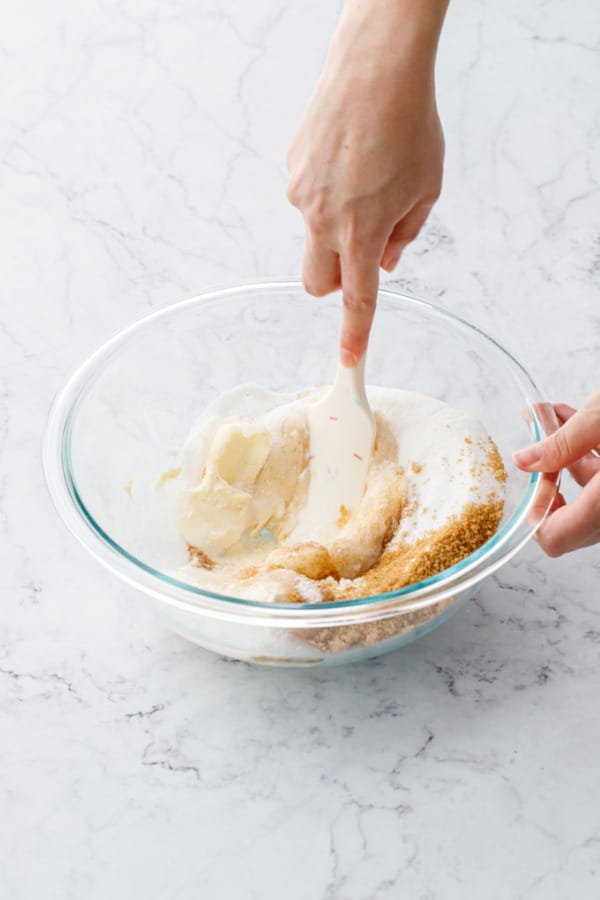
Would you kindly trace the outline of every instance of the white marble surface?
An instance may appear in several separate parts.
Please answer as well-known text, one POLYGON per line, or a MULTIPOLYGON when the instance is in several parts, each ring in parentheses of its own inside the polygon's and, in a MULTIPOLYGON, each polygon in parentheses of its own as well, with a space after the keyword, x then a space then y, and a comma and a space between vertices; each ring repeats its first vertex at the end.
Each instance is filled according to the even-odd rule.
MULTIPOLYGON (((425 640, 379 661, 323 672, 260 670, 214 657, 161 630, 140 596, 95 566, 61 526, 45 492, 39 457, 40 437, 50 400, 71 369, 104 339, 135 318, 214 284, 298 271, 302 223, 284 199, 284 149, 320 65, 339 4, 313 0, 87 0, 24 0, 5 9, 0 36, 0 586, 2 601, 0 680, 0 898, 6 900, 222 899, 422 900, 593 900, 600 892, 600 550, 550 562, 533 545, 484 587, 476 601, 425 640)), ((444 195, 422 237, 408 253, 394 282, 470 316, 511 344, 554 398, 578 404, 599 384, 600 156, 598 0, 458 1, 452 5, 440 53, 439 92, 448 145, 444 195)))

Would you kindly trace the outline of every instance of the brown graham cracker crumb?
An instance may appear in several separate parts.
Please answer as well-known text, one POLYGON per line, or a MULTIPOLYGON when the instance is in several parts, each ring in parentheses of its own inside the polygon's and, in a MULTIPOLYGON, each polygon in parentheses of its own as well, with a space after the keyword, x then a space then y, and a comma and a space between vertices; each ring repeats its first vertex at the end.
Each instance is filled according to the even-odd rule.
POLYGON ((188 551, 190 562, 197 567, 209 570, 214 568, 215 564, 203 551, 198 548, 188 545, 188 551))
POLYGON ((493 441, 491 437, 488 440, 488 452, 486 458, 486 464, 489 469, 491 469, 497 481, 502 484, 506 482, 507 474, 502 458, 494 441, 493 441))
POLYGON ((344 527, 347 523, 351 517, 351 513, 349 509, 343 504, 340 507, 340 511, 339 516, 335 524, 340 528, 344 527))
MULTIPOLYGON (((428 533, 416 542, 387 547, 376 564, 366 573, 349 584, 328 579, 328 600, 351 599, 388 592, 429 578, 460 562, 490 539, 496 531, 502 515, 504 501, 496 498, 487 504, 470 503, 465 506, 460 516, 454 516, 440 528, 428 533)), ((453 604, 454 597, 422 609, 378 621, 321 629, 300 629, 295 634, 313 647, 325 652, 336 652, 356 646, 372 644, 410 630, 438 616, 453 604)))
POLYGON ((412 472, 416 474, 420 473, 422 471, 422 467, 419 463, 415 462, 412 462, 411 465, 412 472))
POLYGON ((270 553, 267 562, 268 569, 284 568, 292 570, 305 577, 318 582, 330 576, 337 577, 337 572, 328 550, 322 545, 316 542, 305 542, 294 545, 289 545, 284 548, 277 548, 270 553))
POLYGON ((485 504, 468 503, 464 508, 460 516, 453 516, 440 528, 425 535, 416 542, 387 547, 375 565, 361 577, 355 580, 350 587, 340 588, 339 600, 361 597, 388 592, 429 578, 456 564, 480 547, 496 532, 503 511, 503 502, 497 499, 485 504))
POLYGON ((435 604, 425 609, 408 612, 382 620, 333 628, 299 629, 294 633, 305 643, 324 653, 336 653, 356 647, 373 645, 387 638, 393 638, 402 633, 411 631, 440 615, 454 603, 454 597, 435 604))

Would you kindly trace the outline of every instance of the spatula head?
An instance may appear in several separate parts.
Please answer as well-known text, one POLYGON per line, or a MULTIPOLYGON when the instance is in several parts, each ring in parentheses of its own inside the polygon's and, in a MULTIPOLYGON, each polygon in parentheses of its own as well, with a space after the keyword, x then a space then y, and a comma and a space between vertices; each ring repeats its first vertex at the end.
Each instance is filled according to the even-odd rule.
POLYGON ((356 508, 364 494, 369 464, 375 436, 375 422, 367 400, 364 382, 364 358, 356 367, 347 368, 340 365, 334 386, 318 401, 308 408, 308 420, 310 439, 310 483, 307 501, 300 517, 299 526, 307 536, 314 525, 313 537, 324 528, 348 517, 356 508))

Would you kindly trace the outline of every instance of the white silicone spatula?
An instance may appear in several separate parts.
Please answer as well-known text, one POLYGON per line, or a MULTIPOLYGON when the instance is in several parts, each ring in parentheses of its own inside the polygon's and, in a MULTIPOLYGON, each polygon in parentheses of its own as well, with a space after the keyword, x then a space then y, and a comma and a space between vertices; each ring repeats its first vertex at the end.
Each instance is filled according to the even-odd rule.
POLYGON ((375 434, 375 421, 367 400, 365 388, 365 356, 355 367, 349 368, 339 363, 335 383, 324 397, 309 407, 307 412, 310 438, 310 482, 306 504, 300 516, 299 527, 308 533, 315 527, 331 525, 354 511, 363 496, 375 434))

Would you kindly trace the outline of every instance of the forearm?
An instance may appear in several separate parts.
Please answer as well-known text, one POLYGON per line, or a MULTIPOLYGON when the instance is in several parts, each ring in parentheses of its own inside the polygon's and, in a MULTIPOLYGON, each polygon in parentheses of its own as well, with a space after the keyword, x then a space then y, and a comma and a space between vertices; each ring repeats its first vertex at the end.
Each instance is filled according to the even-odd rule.
POLYGON ((448 0, 347 0, 346 4, 332 42, 332 49, 337 53, 343 53, 358 43, 368 59, 382 65, 392 63, 409 52, 411 57, 422 62, 426 66, 433 66, 440 34, 448 5, 448 0))
POLYGON ((418 106, 434 102, 435 92, 435 61, 439 38, 449 0, 348 0, 332 39, 323 77, 335 83, 345 83, 352 95, 363 94, 375 99, 383 93, 392 101, 394 90, 401 92, 406 102, 411 102, 418 106))

